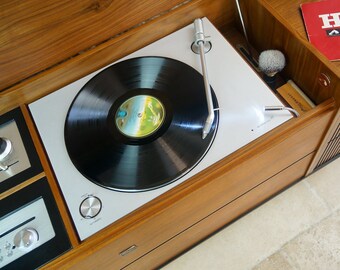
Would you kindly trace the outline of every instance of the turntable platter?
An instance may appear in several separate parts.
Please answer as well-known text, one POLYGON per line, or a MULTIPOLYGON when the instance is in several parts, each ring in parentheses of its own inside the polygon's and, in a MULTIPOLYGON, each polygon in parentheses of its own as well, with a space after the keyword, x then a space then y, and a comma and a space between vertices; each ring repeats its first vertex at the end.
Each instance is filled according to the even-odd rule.
MULTIPOLYGON (((65 123, 65 141, 68 154, 76 168, 89 180, 103 187, 119 191, 133 192, 153 189, 171 183, 190 171, 203 157, 208 150, 216 133, 218 122, 218 111, 215 112, 215 120, 210 133, 203 141, 201 137, 203 126, 208 113, 206 103, 203 79, 201 74, 191 67, 179 61, 168 58, 158 57, 141 57, 123 61, 109 67, 96 75, 80 90, 70 106, 65 123)), ((213 95, 214 107, 218 107, 215 95, 213 95)))

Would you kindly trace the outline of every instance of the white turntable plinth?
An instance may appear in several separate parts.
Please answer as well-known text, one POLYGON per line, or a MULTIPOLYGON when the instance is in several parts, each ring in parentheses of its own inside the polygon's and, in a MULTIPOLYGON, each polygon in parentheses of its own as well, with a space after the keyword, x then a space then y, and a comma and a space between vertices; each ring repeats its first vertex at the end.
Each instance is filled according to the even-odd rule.
MULTIPOLYGON (((114 191, 96 185, 79 173, 68 156, 64 139, 64 126, 67 113, 74 98, 84 84, 100 71, 99 70, 68 85, 51 94, 36 101, 29 105, 30 109, 55 173, 80 238, 84 239, 88 237, 149 201, 186 180, 197 173, 290 119, 292 116, 288 111, 264 112, 264 106, 283 105, 271 91, 208 20, 203 19, 205 33, 211 37, 212 48, 210 52, 206 54, 210 83, 215 92, 219 105, 220 116, 218 130, 214 142, 206 155, 196 167, 183 177, 175 182, 168 185, 151 191, 135 193, 126 193, 114 191), (90 200, 98 203, 94 206, 101 210, 92 217, 84 218, 81 213, 80 205, 89 195, 100 200, 90 200)), ((194 27, 192 24, 122 59, 145 56, 160 56, 176 59, 189 65, 201 72, 200 60, 199 56, 191 51, 191 45, 193 41, 194 27)))

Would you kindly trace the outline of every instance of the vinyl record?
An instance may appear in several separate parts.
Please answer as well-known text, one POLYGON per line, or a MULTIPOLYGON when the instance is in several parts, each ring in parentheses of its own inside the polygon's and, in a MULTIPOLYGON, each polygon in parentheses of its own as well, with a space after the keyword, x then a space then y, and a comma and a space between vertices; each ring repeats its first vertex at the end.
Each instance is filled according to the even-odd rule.
MULTIPOLYGON (((205 154, 210 146, 216 133, 218 121, 218 111, 215 111, 215 119, 211 131, 206 138, 202 140, 202 129, 208 114, 203 79, 202 75, 191 67, 179 61, 167 58, 157 57, 141 57, 127 60, 117 63, 100 72, 87 83, 79 92, 73 101, 68 112, 65 124, 65 141, 68 154, 74 165, 87 179, 103 187, 120 191, 133 192, 149 190, 168 184, 178 179, 191 170, 201 159, 205 154)), ((214 108, 218 107, 216 98, 213 94, 214 108)))

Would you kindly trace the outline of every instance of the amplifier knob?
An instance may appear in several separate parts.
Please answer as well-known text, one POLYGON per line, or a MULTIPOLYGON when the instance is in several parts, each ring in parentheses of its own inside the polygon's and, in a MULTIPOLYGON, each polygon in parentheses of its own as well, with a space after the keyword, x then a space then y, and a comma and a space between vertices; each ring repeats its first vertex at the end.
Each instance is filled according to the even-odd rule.
POLYGON ((0 169, 3 170, 7 170, 8 166, 3 164, 2 162, 6 160, 11 152, 12 152, 12 144, 10 140, 6 138, 0 137, 0 169))
POLYGON ((12 144, 10 140, 6 138, 0 137, 0 161, 4 160, 10 153, 12 149, 12 144))
POLYGON ((28 248, 38 241, 39 240, 39 236, 37 231, 35 229, 31 228, 27 228, 20 231, 15 235, 14 240, 14 245, 18 248, 28 248))
POLYGON ((94 196, 89 196, 85 199, 84 199, 80 205, 80 213, 82 216, 83 217, 87 219, 93 218, 98 215, 101 210, 102 206, 100 199, 94 196))

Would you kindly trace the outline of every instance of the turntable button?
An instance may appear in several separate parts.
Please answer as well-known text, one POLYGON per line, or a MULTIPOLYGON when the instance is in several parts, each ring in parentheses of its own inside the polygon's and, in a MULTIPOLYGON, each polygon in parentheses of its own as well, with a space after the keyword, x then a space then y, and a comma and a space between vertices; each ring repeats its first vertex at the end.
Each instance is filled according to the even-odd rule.
POLYGON ((89 219, 93 218, 98 215, 101 210, 102 206, 102 204, 99 198, 94 196, 88 196, 88 197, 84 199, 80 205, 80 208, 79 208, 81 216, 87 219, 89 219))

